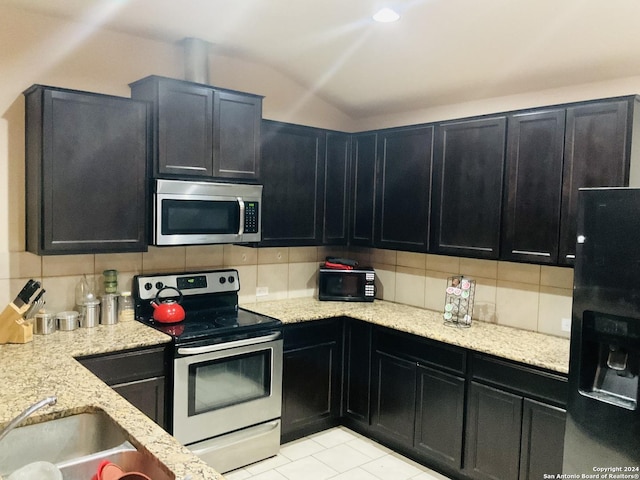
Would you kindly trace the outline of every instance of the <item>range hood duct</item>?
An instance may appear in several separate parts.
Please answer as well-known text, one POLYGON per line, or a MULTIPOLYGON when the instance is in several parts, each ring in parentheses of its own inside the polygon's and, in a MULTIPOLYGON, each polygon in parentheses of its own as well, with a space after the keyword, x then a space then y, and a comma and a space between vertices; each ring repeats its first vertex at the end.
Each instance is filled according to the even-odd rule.
POLYGON ((198 38, 186 37, 182 41, 184 56, 184 62, 185 80, 205 84, 209 84, 209 55, 210 43, 198 38))

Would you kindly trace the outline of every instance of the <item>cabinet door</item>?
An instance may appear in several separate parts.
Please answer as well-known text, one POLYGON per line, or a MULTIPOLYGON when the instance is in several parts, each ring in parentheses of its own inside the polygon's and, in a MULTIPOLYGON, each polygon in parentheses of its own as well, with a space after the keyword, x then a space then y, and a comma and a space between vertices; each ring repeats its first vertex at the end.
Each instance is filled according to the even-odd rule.
POLYGON ((332 244, 345 245, 348 239, 349 195, 350 135, 331 132, 327 132, 326 137, 326 151, 324 201, 323 244, 332 244))
POLYGON ((506 118, 499 117, 442 124, 438 126, 436 152, 434 167, 431 252, 436 253, 482 258, 497 259, 499 254, 500 227, 506 129, 506 118))
POLYGON ((417 370, 418 380, 418 394, 416 412, 415 448, 429 457, 447 464, 457 469, 461 468, 464 412, 465 379, 419 365, 417 370))
POLYGON ((352 198, 351 202, 353 206, 352 221, 350 235, 350 241, 351 245, 373 246, 374 212, 376 175, 377 133, 356 134, 353 139, 352 186, 352 198))
POLYGON ((260 139, 262 108, 262 101, 261 97, 233 92, 221 91, 216 91, 214 99, 213 176, 223 178, 234 178, 246 180, 257 180, 260 173, 260 139))
POLYGON ((37 254, 65 254, 146 251, 147 190, 146 170, 149 159, 150 112, 146 103, 124 98, 80 92, 37 87, 26 94, 26 144, 27 250, 37 254))
POLYGON ((519 468, 522 409, 522 397, 480 384, 472 382, 469 394, 468 410, 465 445, 465 469, 471 478, 482 480, 512 480, 518 478, 519 468))
POLYGON ((562 185, 562 166, 564 138, 565 110, 561 109, 512 115, 508 120, 507 163, 502 245, 500 258, 504 260, 552 264, 557 263, 560 220, 560 205, 562 185))
POLYGON ((377 351, 374 356, 374 368, 372 416, 372 428, 381 436, 409 448, 413 447, 415 421, 416 377, 416 363, 377 351))
POLYGON ((148 379, 112 386, 113 389, 164 429, 166 429, 165 406, 165 377, 156 377, 148 379))
POLYGON ((562 201, 559 264, 572 265, 575 257, 578 188, 584 187, 623 186, 628 184, 629 154, 629 146, 630 140, 628 130, 629 101, 621 101, 597 103, 567 108, 562 201))
POLYGON ((157 133, 157 173, 161 175, 211 177, 213 173, 213 111, 214 91, 210 88, 187 83, 172 81, 160 81, 158 88, 157 133))
POLYGON ((426 252, 428 245, 432 160, 433 126, 420 127, 387 131, 378 134, 380 162, 377 195, 377 209, 375 237, 375 243, 377 247, 426 252))
POLYGON ((562 471, 566 412, 562 409, 532 400, 524 399, 520 471, 519 480, 532 480, 544 478, 544 474, 562 471))
POLYGON ((320 129, 263 120, 262 135, 262 171, 263 195, 262 246, 286 246, 317 245, 321 244, 322 210, 322 187, 324 183, 325 131, 320 129))
POLYGON ((307 346, 285 352, 283 362, 283 387, 282 426, 281 435, 284 441, 291 441, 296 431, 310 432, 318 429, 317 425, 337 414, 336 396, 339 385, 336 376, 338 369, 336 344, 331 342, 322 344, 307 346))
POLYGON ((346 351, 344 374, 344 391, 343 396, 344 406, 343 410, 346 417, 365 426, 369 426, 370 414, 371 340, 371 324, 354 320, 347 320, 345 330, 345 353, 346 351))

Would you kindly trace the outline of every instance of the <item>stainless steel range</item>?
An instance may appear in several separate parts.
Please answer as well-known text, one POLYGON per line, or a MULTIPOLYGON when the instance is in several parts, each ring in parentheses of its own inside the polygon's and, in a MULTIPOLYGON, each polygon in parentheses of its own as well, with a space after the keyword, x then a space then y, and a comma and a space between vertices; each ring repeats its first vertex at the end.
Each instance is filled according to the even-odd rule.
POLYGON ((225 269, 176 274, 138 275, 132 280, 136 319, 173 337, 173 408, 169 424, 175 437, 214 468, 223 473, 277 454, 280 440, 281 393, 282 383, 282 334, 280 321, 266 316, 255 314, 238 307, 239 276, 237 270, 225 269), (157 297, 157 301, 179 300, 186 313, 185 320, 174 323, 164 323, 153 319, 154 307, 150 304, 157 297))

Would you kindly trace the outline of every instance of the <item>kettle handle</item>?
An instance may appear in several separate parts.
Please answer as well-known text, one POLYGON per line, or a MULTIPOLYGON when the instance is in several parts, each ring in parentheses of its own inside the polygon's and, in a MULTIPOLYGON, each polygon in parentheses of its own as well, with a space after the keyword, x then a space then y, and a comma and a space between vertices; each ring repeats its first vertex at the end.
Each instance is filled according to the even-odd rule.
POLYGON ((152 302, 152 303, 156 303, 160 302, 160 298, 159 296, 162 291, 167 290, 175 290, 178 294, 179 296, 177 302, 179 304, 182 302, 183 296, 182 292, 177 288, 176 287, 168 286, 164 286, 157 292, 155 298, 152 302))

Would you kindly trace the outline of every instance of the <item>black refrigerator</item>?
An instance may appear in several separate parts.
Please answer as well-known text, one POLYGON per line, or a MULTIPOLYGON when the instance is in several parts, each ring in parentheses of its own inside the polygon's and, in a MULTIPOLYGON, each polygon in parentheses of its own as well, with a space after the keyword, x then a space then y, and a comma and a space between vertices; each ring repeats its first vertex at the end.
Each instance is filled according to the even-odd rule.
POLYGON ((640 353, 640 189, 622 188, 580 189, 578 197, 578 220, 574 283, 569 374, 569 390, 563 464, 563 474, 597 475, 601 478, 637 478, 640 461, 640 420, 638 380, 640 353), (627 474, 631 476, 609 477, 608 475, 627 474))

